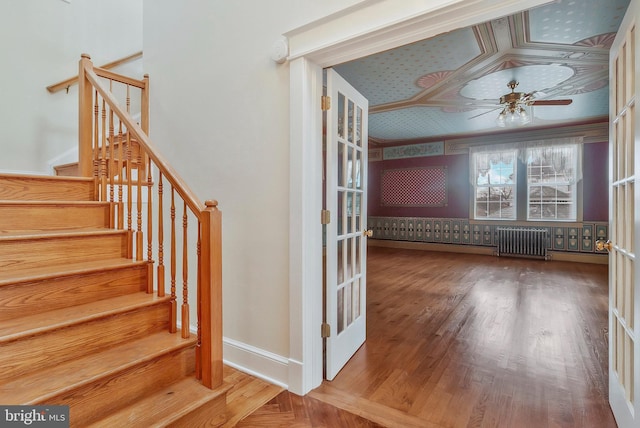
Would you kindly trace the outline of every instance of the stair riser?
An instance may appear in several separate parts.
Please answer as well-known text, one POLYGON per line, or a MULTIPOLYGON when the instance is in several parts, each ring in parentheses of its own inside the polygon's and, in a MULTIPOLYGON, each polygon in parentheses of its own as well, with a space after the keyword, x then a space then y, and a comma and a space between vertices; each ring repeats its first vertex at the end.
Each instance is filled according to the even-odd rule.
POLYGON ((44 404, 64 404, 70 406, 71 422, 71 427, 85 427, 97 419, 110 414, 118 409, 126 406, 153 392, 168 386, 188 375, 193 375, 195 368, 195 355, 194 346, 181 350, 141 364, 116 374, 103 378, 84 386, 56 397, 48 398, 44 404))
POLYGON ((226 394, 214 399, 195 409, 189 413, 184 415, 177 420, 166 425, 167 428, 182 428, 205 427, 215 427, 222 426, 227 420, 227 405, 226 394))
POLYGON ((126 268, 113 269, 55 278, 0 287, 0 321, 13 319, 27 313, 31 315, 72 306, 146 290, 147 286, 147 265, 136 265, 126 268))
POLYGON ((41 201, 90 201, 95 200, 95 187, 92 180, 62 179, 43 176, 43 177, 0 175, 0 200, 41 201))
POLYGON ((40 369, 105 349, 128 340, 143 337, 154 332, 165 330, 169 328, 169 303, 161 302, 154 305, 130 312, 118 314, 52 331, 45 332, 29 337, 1 344, 2 350, 0 354, 0 380, 11 378, 32 370, 36 367, 40 369))
POLYGON ((26 240, 15 240, 3 242, 0 246, 0 269, 28 269, 45 266, 60 265, 73 262, 91 261, 101 259, 127 257, 127 232, 83 236, 75 236, 26 240))
POLYGON ((0 205, 0 231, 33 231, 78 228, 90 228, 109 227, 110 209, 108 203, 94 206, 72 205, 49 205, 43 206, 26 204, 17 206, 0 205))

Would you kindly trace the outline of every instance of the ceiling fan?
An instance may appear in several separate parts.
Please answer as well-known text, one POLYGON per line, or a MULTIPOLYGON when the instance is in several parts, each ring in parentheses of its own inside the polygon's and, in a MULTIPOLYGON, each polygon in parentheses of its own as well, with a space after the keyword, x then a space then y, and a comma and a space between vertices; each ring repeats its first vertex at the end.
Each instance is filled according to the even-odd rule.
MULTIPOLYGON (((572 103, 572 99, 546 100, 533 98, 537 91, 528 93, 518 92, 514 92, 519 83, 513 79, 507 85, 511 90, 511 92, 500 97, 499 104, 502 109, 495 121, 499 127, 514 126, 520 126, 529 123, 531 119, 525 107, 530 106, 553 106, 568 105, 572 103)), ((490 112, 490 111, 471 117, 470 119, 490 112)))

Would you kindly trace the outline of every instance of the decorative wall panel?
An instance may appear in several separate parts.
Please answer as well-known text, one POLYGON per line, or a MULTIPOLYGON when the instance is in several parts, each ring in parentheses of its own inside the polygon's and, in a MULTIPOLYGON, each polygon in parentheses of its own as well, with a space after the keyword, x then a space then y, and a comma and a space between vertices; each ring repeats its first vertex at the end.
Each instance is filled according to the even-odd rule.
MULTIPOLYGON (((494 221, 485 223, 474 221, 472 225, 468 219, 412 217, 369 217, 368 221, 369 227, 374 232, 373 239, 437 243, 449 243, 453 245, 497 246, 497 228, 511 225, 511 223, 494 221)), ((551 223, 547 226, 536 226, 536 228, 546 228, 548 237, 547 248, 553 251, 562 251, 586 253, 599 253, 595 248, 595 239, 608 237, 608 223, 590 223, 583 223, 580 227, 574 225, 568 226, 561 223, 551 223)))
POLYGON ((427 143, 390 147, 383 148, 383 160, 400 159, 419 157, 444 155, 444 142, 435 142, 433 143, 427 143))
POLYGON ((393 169, 382 171, 381 184, 381 205, 386 206, 411 207, 439 207, 446 206, 447 202, 447 171, 446 167, 426 167, 422 168, 393 169))
POLYGON ((565 250, 566 248, 566 233, 565 228, 559 227, 554 227, 553 230, 553 239, 554 237, 553 246, 553 250, 565 250))
POLYGON ((423 241, 424 239, 424 219, 416 219, 416 232, 415 236, 417 241, 423 241))
POLYGON ((461 221, 462 227, 462 243, 465 244, 470 244, 471 242, 471 228, 469 223, 468 220, 463 220, 461 221))
POLYGON ((442 240, 442 229, 441 220, 437 219, 433 221, 433 237, 436 242, 441 242, 442 240))
POLYGON ((583 224, 581 236, 582 237, 580 251, 585 252, 593 252, 593 245, 594 224, 583 224))
MULTIPOLYGON (((607 229, 607 225, 596 224, 595 227, 595 234, 596 232, 595 240, 607 240, 609 235, 607 229)), ((596 252, 601 252, 606 254, 608 250, 604 249, 600 251, 596 250, 594 251, 596 252)), ((595 249, 595 242, 593 245, 595 249)))
POLYGON ((461 235, 461 229, 460 220, 453 220, 451 221, 452 225, 452 243, 458 243, 458 244, 462 242, 461 235))
POLYGON ((424 237, 425 241, 430 242, 434 242, 433 235, 433 219, 425 219, 425 230, 424 237))
POLYGON ((570 251, 578 251, 579 249, 579 240, 578 229, 574 227, 570 227, 567 231, 567 249, 570 251))

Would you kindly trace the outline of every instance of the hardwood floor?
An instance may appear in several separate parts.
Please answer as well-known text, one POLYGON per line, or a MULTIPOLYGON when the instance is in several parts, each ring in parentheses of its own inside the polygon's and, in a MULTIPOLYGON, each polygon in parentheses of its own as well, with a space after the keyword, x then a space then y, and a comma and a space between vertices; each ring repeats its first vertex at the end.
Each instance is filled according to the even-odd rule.
POLYGON ((377 424, 392 427, 560 427, 603 428, 616 426, 607 401, 607 266, 599 265, 439 253, 370 247, 368 257, 368 340, 332 382, 327 382, 303 398, 282 394, 241 423, 250 424, 260 419, 264 426, 375 426, 358 419, 350 425, 327 421, 328 407, 316 406, 316 400, 377 424), (303 403, 307 411, 307 420, 292 418, 290 410, 303 403))
POLYGON ((375 428, 383 426, 369 420, 323 402, 308 395, 302 397, 283 391, 259 409, 243 420, 236 426, 240 428, 290 427, 311 428, 322 427, 341 428, 345 427, 360 428, 375 428))

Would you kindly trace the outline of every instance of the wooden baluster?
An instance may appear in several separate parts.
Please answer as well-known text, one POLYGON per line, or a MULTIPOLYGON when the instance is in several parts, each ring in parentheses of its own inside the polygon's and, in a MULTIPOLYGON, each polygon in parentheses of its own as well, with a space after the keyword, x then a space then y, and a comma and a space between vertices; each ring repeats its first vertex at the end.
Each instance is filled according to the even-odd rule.
POLYGON ((119 129, 117 141, 118 147, 118 161, 117 159, 118 167, 118 229, 124 229, 124 212, 123 193, 123 189, 124 181, 123 183, 124 167, 123 147, 124 143, 123 138, 123 132, 122 123, 123 122, 119 121, 119 129))
MULTIPOLYGON (((110 107, 109 112, 109 135, 108 139, 109 145, 109 157, 108 168, 109 190, 109 201, 114 202, 114 162, 114 146, 115 142, 114 137, 114 112, 110 107)), ((110 80, 110 91, 113 92, 113 80, 110 80)), ((111 222, 113 227, 114 222, 112 217, 111 222)), ((113 211, 112 214, 113 217, 113 211)))
MULTIPOLYGON (((140 124, 141 128, 148 137, 149 133, 149 75, 145 74, 143 77, 143 81, 144 85, 141 89, 141 95, 140 118, 140 124)), ((145 165, 149 164, 151 161, 148 153, 145 152, 145 155, 143 160, 145 165)))
POLYGON ((144 174, 144 170, 141 170, 141 151, 142 149, 140 145, 138 145, 138 151, 136 171, 137 206, 136 215, 137 213, 137 222, 136 245, 136 258, 138 261, 143 260, 143 244, 142 221, 142 175, 144 174))
POLYGON ((151 171, 151 163, 148 164, 147 183, 147 247, 148 277, 148 285, 147 290, 149 294, 153 293, 153 275, 152 252, 152 219, 153 215, 152 206, 152 194, 151 171))
POLYGON ((128 243, 128 253, 130 258, 133 258, 133 242, 132 219, 132 188, 133 190, 132 181, 132 160, 131 139, 130 132, 126 129, 126 151, 127 155, 126 166, 127 194, 127 228, 129 236, 128 243))
MULTIPOLYGON (((108 168, 109 190, 109 202, 115 202, 114 195, 114 178, 115 170, 114 147, 115 143, 114 134, 114 113, 112 109, 109 109, 109 135, 108 139, 109 145, 109 159, 108 168)), ((115 226, 114 217, 115 214, 112 209, 111 216, 111 227, 115 226)))
POLYGON ((158 185, 158 265, 157 267, 158 289, 157 293, 159 297, 165 297, 165 277, 164 254, 163 241, 164 237, 163 224, 163 185, 162 172, 159 170, 158 185))
POLYGON ((177 329, 177 313, 176 290, 176 235, 175 216, 174 189, 172 185, 171 194, 171 209, 170 213, 171 219, 171 258, 170 262, 171 272, 171 293, 170 332, 175 333, 177 329))
POLYGON ((183 265, 182 269, 183 283, 182 315, 181 319, 182 331, 182 338, 190 338, 189 314, 188 293, 188 257, 187 234, 188 230, 187 205, 185 200, 183 203, 183 253, 182 257, 183 265))
POLYGON ((101 128, 102 132, 101 139, 100 166, 100 201, 107 201, 107 138, 106 105, 106 101, 103 97, 102 102, 102 108, 101 117, 102 115, 101 128))
POLYGON ((98 92, 99 91, 95 90, 94 104, 93 135, 93 174, 95 186, 94 190, 100 201, 101 199, 99 181, 99 114, 99 105, 98 92))
POLYGON ((127 84, 126 87, 126 112, 129 113, 130 113, 130 85, 127 84))
MULTIPOLYGON (((201 325, 202 314, 201 310, 202 306, 201 303, 202 287, 201 289, 202 281, 202 259, 201 255, 202 230, 201 221, 198 219, 197 232, 197 294, 198 298, 196 299, 197 303, 197 307, 196 314, 197 318, 196 322, 197 334, 197 349, 201 349, 201 340, 202 336, 201 325)), ((201 352, 197 351, 196 354, 195 372, 197 380, 202 378, 202 369, 201 352)))

